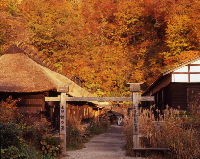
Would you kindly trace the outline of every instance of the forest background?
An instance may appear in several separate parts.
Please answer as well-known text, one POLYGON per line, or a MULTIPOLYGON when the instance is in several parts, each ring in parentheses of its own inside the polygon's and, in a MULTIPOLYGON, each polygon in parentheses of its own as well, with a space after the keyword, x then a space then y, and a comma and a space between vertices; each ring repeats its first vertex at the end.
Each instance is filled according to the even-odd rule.
POLYGON ((131 82, 144 82, 144 88, 148 87, 160 74, 163 71, 179 63, 194 57, 200 55, 200 0, 0 0, 0 54, 11 44, 16 44, 25 43, 33 46, 38 49, 38 57, 44 59, 46 63, 50 63, 65 74, 69 78, 76 76, 80 77, 84 82, 85 87, 90 91, 100 96, 118 96, 127 95, 127 88, 126 83, 131 82))

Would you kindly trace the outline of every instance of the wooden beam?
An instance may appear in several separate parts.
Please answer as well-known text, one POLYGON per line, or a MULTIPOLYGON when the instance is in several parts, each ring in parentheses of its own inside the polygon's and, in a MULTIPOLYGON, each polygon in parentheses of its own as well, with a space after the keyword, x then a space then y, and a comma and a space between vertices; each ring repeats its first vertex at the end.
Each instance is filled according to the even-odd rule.
POLYGON ((130 97, 69 97, 65 99, 67 100, 65 101, 101 101, 99 102, 108 101, 132 101, 132 98, 130 97))
POLYGON ((45 101, 60 101, 60 95, 57 97, 45 97, 45 101))
MULTIPOLYGON (((108 101, 132 101, 132 97, 68 97, 67 96, 66 101, 101 101, 99 102, 108 101)), ((141 101, 154 101, 154 96, 142 96, 141 99, 141 101)), ((60 96, 56 97, 45 97, 45 101, 60 101, 60 96)))
MULTIPOLYGON (((66 101, 97 101, 101 102, 106 101, 132 101, 132 97, 70 97, 66 98, 66 101)), ((145 97, 141 97, 141 101, 154 101, 154 97, 152 96, 143 96, 145 97)))
POLYGON ((141 99, 141 101, 154 101, 154 96, 142 96, 141 99))
POLYGON ((200 72, 173 72, 173 74, 200 74, 200 72))

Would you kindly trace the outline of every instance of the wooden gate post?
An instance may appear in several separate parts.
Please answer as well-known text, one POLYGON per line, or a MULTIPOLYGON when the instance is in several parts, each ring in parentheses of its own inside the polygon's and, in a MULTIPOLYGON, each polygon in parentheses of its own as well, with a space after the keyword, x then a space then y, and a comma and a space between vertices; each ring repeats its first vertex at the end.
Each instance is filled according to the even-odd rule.
POLYGON ((98 122, 101 120, 99 119, 100 117, 99 118, 100 113, 99 108, 98 106, 98 122))
POLYGON ((139 138, 139 128, 138 113, 138 106, 141 99, 141 94, 139 93, 140 89, 140 84, 142 83, 129 83, 130 85, 130 90, 132 93, 133 110, 133 148, 138 148, 140 147, 139 138))
POLYGON ((61 146, 63 149, 63 154, 66 154, 66 106, 67 108, 66 100, 68 96, 69 95, 65 94, 69 92, 69 87, 66 85, 62 86, 60 86, 57 91, 60 92, 61 92, 60 99, 60 134, 61 142, 62 140, 61 146))
POLYGON ((66 93, 61 93, 60 100, 60 136, 62 143, 61 147, 63 148, 63 152, 65 155, 66 151, 66 102, 65 97, 66 99, 66 93))

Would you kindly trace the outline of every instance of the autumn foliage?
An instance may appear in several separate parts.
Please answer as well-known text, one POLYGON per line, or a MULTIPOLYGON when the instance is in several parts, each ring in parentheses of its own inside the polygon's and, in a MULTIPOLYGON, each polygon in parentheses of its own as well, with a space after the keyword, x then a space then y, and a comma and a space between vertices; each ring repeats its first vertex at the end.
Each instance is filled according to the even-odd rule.
POLYGON ((146 82, 147 85, 151 84, 160 73, 162 71, 178 63, 199 55, 200 33, 199 27, 200 19, 200 2, 197 0, 125 0, 78 0, 74 1, 70 0, 0 0, 0 46, 2 51, 11 43, 18 43, 23 42, 35 46, 46 60, 45 62, 52 63, 58 70, 62 70, 68 77, 78 76, 83 80, 85 85, 91 92, 95 92, 99 95, 126 95, 126 82, 146 82))

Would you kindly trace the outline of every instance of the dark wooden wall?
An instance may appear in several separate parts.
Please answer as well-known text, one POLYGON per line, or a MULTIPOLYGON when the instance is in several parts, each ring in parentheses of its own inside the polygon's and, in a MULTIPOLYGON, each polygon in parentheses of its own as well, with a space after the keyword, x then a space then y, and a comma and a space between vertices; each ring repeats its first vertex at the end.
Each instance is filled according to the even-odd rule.
POLYGON ((9 96, 13 96, 12 97, 13 100, 20 99, 20 100, 17 104, 19 107, 23 112, 32 113, 39 113, 45 109, 44 94, 40 92, 36 93, 7 93, 1 92, 0 95, 0 100, 4 100, 5 101, 9 96))
POLYGON ((200 83, 170 83, 170 84, 163 88, 157 92, 153 94, 155 97, 155 102, 154 104, 160 109, 165 109, 165 106, 168 105, 171 107, 175 108, 179 108, 183 110, 187 110, 190 104, 200 104, 200 83))
POLYGON ((167 105, 174 108, 186 109, 187 107, 187 86, 182 83, 170 83, 169 85, 163 88, 154 94, 155 98, 155 105, 160 109, 165 109, 167 105))
MULTIPOLYGON (((57 92, 50 91, 51 92, 26 93, 10 93, 0 92, 0 101, 4 100, 10 96, 14 99, 16 99, 20 98, 21 100, 17 103, 19 107, 23 112, 34 115, 38 114, 40 118, 46 118, 47 120, 48 121, 52 123, 53 128, 57 129, 58 131, 60 120, 59 122, 60 107, 60 103, 58 102, 45 102, 45 96, 49 96, 54 97, 58 96, 57 92)), ((82 122, 83 121, 87 121, 94 118, 97 118, 98 112, 98 110, 95 110, 95 105, 91 103, 83 102, 68 102, 67 105, 66 113, 68 122, 74 121, 78 121, 82 122)))
POLYGON ((169 89, 168 94, 170 94, 169 102, 169 106, 173 107, 174 108, 179 108, 184 110, 187 109, 187 84, 183 83, 172 83, 169 85, 169 89))

